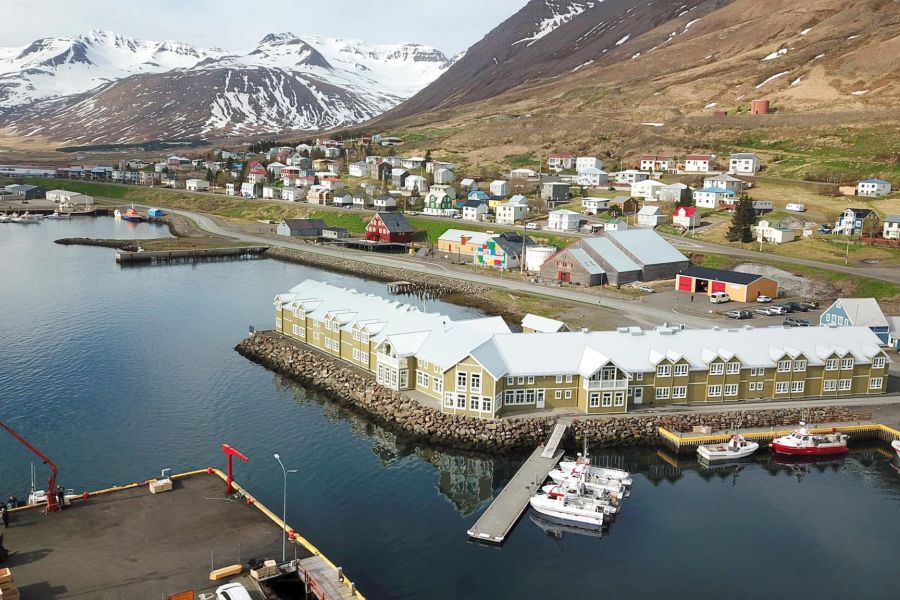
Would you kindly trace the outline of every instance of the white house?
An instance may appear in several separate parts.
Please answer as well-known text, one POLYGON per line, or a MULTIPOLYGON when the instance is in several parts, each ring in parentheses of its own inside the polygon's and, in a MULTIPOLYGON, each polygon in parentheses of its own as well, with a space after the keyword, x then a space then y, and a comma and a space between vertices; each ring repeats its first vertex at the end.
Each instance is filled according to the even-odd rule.
POLYGON ((886 195, 890 193, 892 188, 891 182, 879 179, 869 179, 858 182, 856 195, 860 196, 877 197, 886 195))
POLYGON ((551 169, 560 170, 573 169, 575 162, 575 156, 570 154, 551 154, 548 158, 548 165, 551 169))
POLYGON ((691 207, 680 206, 675 209, 673 216, 673 225, 680 226, 688 230, 696 228, 700 225, 700 214, 696 207, 691 206, 691 207))
POLYGON ((339 192, 335 193, 332 201, 333 206, 343 208, 352 208, 353 204, 353 197, 350 193, 346 192, 339 192))
POLYGON ((735 196, 734 192, 721 188, 704 188, 699 190, 694 190, 693 195, 694 201, 696 206, 702 208, 708 208, 717 210, 723 202, 732 203, 735 196))
POLYGON ((751 226, 751 231, 755 239, 777 244, 786 243, 792 241, 796 238, 796 232, 790 229, 781 227, 777 223, 773 223, 767 220, 760 220, 757 225, 751 226))
POLYGON ((856 235, 866 231, 876 230, 879 224, 879 219, 877 215, 872 209, 866 208, 846 208, 838 218, 832 232, 833 234, 848 235, 856 235))
POLYGON ((425 177, 418 175, 409 175, 406 179, 404 186, 407 191, 418 190, 419 193, 424 195, 428 190, 427 180, 425 177))
POLYGON ((660 191, 665 185, 659 181, 651 179, 647 179, 631 184, 631 195, 637 197, 643 198, 646 200, 655 200, 659 198, 660 191))
POLYGON ((740 194, 748 184, 742 180, 727 174, 718 175, 704 178, 704 188, 719 188, 729 190, 736 194, 740 194))
POLYGON ((475 191, 478 190, 478 185, 475 179, 471 178, 463 178, 459 183, 459 189, 461 194, 466 194, 471 191, 475 191))
POLYGON ((231 182, 227 182, 225 186, 225 191, 226 195, 232 196, 236 195, 236 189, 235 183, 231 182))
POLYGON ((657 196, 660 202, 677 202, 681 200, 686 200, 690 199, 692 190, 688 185, 678 182, 672 184, 666 185, 659 189, 657 196))
POLYGON ((640 160, 640 170, 644 171, 663 172, 668 172, 674 170, 676 165, 673 157, 669 156, 649 155, 643 155, 640 160))
POLYGON ((488 207, 486 203, 475 200, 469 200, 464 204, 462 214, 462 219, 470 221, 483 221, 485 216, 488 212, 488 207))
POLYGON ((759 157, 752 153, 736 153, 730 155, 729 162, 729 170, 731 173, 747 175, 754 175, 761 170, 761 162, 759 157))
POLYGON ((548 224, 546 228, 548 230, 568 232, 574 232, 578 231, 580 223, 580 216, 577 212, 566 209, 550 211, 548 218, 548 224))
POLYGON ((637 212, 637 225, 647 227, 655 227, 664 223, 667 219, 661 208, 657 205, 645 205, 637 212))
POLYGON ((269 164, 266 167, 269 173, 270 173, 276 178, 280 177, 281 170, 288 165, 276 161, 269 164))
POLYGON ((401 162, 402 168, 407 169, 417 169, 422 167, 426 164, 426 159, 422 157, 411 157, 407 158, 403 158, 401 162))
POLYGON ((617 218, 609 221, 604 224, 604 231, 623 231, 628 229, 628 225, 626 221, 617 218))
POLYGON ((392 211, 396 209, 397 205, 397 198, 389 194, 382 194, 374 198, 374 207, 376 211, 392 211))
POLYGON ((300 202, 305 199, 306 193, 302 188, 288 186, 281 188, 281 199, 285 201, 294 202, 300 202))
POLYGON ((528 201, 527 197, 521 194, 517 194, 508 199, 508 203, 525 207, 528 208, 528 201))
POLYGON ((197 192, 200 191, 208 191, 210 188, 210 184, 207 180, 203 179, 189 179, 185 181, 185 186, 187 191, 197 192))
POLYGON ((526 217, 528 210, 528 206, 512 202, 508 202, 495 207, 495 220, 498 225, 514 225, 517 221, 521 221, 526 217))
POLYGON ((369 196, 365 194, 357 194, 353 196, 353 208, 360 209, 370 208, 373 204, 373 199, 369 196))
POLYGON ((538 172, 531 169, 525 168, 518 168, 510 171, 509 177, 512 179, 521 178, 533 178, 538 176, 538 172))
POLYGON ((579 171, 576 180, 579 185, 587 187, 597 187, 606 186, 608 183, 608 174, 599 168, 588 167, 579 171))
POLYGON ((241 184, 240 192, 242 196, 246 198, 257 198, 257 188, 256 183, 252 182, 245 182, 241 184))
POLYGON ((595 215, 608 209, 610 201, 608 198, 588 197, 584 197, 582 200, 582 208, 585 213, 595 215))
POLYGON ((692 173, 700 173, 709 172, 713 166, 713 162, 711 156, 707 155, 687 155, 685 162, 685 171, 692 173))
POLYGON ((365 161, 359 161, 350 164, 348 168, 349 175, 353 177, 368 177, 371 172, 371 167, 369 163, 365 161))
POLYGON ((453 183, 455 180, 455 174, 453 170, 448 168, 442 167, 434 170, 434 183, 444 185, 453 183))
POLYGON ((281 189, 273 186, 263 186, 262 191, 262 197, 265 199, 281 199, 281 189))
POLYGON ((580 173, 587 169, 593 169, 602 170, 603 166, 603 161, 597 157, 587 156, 576 157, 575 166, 576 172, 580 173))
POLYGON ((633 169, 617 172, 615 180, 617 184, 632 184, 649 179, 649 175, 648 173, 633 169))
POLYGON ((900 215, 887 215, 883 224, 883 237, 886 239, 900 239, 900 215))
POLYGON ((508 181, 502 180, 493 180, 490 185, 490 195, 494 198, 502 198, 508 196, 509 192, 509 185, 508 181))

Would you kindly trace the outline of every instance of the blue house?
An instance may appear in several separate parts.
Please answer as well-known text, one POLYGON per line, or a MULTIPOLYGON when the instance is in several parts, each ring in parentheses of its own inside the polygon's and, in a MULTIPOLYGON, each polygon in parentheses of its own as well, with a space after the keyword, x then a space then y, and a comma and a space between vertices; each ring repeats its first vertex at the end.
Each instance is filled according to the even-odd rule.
POLYGON ((470 191, 467 197, 468 200, 473 201, 481 201, 486 203, 490 200, 490 196, 485 192, 480 190, 470 191))
POLYGON ((878 216, 872 209, 864 208, 847 208, 840 215, 832 232, 833 234, 852 235, 857 235, 861 233, 866 229, 873 231, 880 229, 878 216))
POLYGON ((844 298, 836 300, 820 317, 820 325, 825 326, 833 325, 840 326, 862 326, 869 327, 881 341, 882 345, 887 345, 890 332, 890 324, 875 299, 871 298, 844 298))

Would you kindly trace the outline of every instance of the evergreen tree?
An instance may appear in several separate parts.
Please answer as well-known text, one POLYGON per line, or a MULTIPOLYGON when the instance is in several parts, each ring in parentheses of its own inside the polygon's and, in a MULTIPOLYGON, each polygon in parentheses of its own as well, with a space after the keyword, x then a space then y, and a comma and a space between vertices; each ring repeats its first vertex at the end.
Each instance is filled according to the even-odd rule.
POLYGON ((753 241, 751 227, 755 225, 756 215, 750 199, 746 195, 742 195, 735 209, 732 219, 732 223, 727 233, 726 237, 727 241, 747 243, 753 241))
POLYGON ((215 177, 211 169, 207 168, 206 176, 206 180, 210 183, 214 181, 215 177))

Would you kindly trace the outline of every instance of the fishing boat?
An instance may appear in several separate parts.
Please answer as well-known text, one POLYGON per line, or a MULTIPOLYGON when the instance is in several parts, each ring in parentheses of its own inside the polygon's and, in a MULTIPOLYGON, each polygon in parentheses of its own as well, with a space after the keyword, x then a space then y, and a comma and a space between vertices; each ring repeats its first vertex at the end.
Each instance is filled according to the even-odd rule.
POLYGON ((564 458, 558 465, 558 469, 567 474, 578 476, 583 473, 599 478, 620 482, 625 486, 631 486, 633 482, 629 472, 620 469, 606 468, 592 465, 589 457, 585 454, 579 453, 575 459, 568 459, 564 458))
POLYGON ((770 445, 771 449, 777 453, 795 456, 824 456, 848 453, 848 436, 833 429, 831 433, 823 435, 810 433, 805 423, 801 422, 799 428, 795 430, 789 435, 776 438, 770 445))
POLYGON ((118 220, 122 218, 122 211, 119 209, 115 209, 114 212, 114 218, 118 220))
POLYGON ((734 460, 749 457, 760 447, 757 442, 749 441, 739 434, 734 434, 727 443, 721 444, 717 444, 699 445, 697 451, 699 458, 708 461, 719 461, 734 460))
POLYGON ((46 216, 45 219, 54 220, 66 220, 70 219, 70 213, 61 213, 57 211, 51 214, 46 216))
POLYGON ((891 442, 891 447, 895 450, 898 455, 899 458, 900 456, 900 440, 895 440, 891 442))
POLYGON ((618 502, 610 492, 593 490, 576 482, 568 482, 564 484, 557 484, 553 483, 542 486, 541 490, 547 494, 551 493, 555 487, 564 490, 567 494, 584 496, 598 501, 603 507, 603 514, 609 520, 613 518, 619 511, 618 502))
POLYGON ((595 499, 580 495, 567 494, 564 488, 555 485, 549 493, 539 490, 529 501, 533 510, 541 515, 557 519, 565 523, 572 523, 600 530, 604 522, 604 505, 595 499))
POLYGON ((11 222, 11 216, 6 214, 0 214, 0 223, 7 223, 11 222))
POLYGON ((121 213, 121 218, 126 221, 131 222, 141 222, 145 219, 132 207, 127 210, 123 213, 121 213))
POLYGON ((554 468, 548 474, 551 480, 558 485, 566 485, 572 482, 580 482, 589 489, 596 492, 608 492, 614 499, 621 500, 628 496, 630 492, 624 482, 607 478, 590 472, 580 471, 566 472, 558 468, 554 468))
POLYGON ((33 224, 41 222, 41 216, 37 215, 32 215, 26 212, 21 215, 16 215, 11 218, 11 222, 15 223, 26 224, 33 224))

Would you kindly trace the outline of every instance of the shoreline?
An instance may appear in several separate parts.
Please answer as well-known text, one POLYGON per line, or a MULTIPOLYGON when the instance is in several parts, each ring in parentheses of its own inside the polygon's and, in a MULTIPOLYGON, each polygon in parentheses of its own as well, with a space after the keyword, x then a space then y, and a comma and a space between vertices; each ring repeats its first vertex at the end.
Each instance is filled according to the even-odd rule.
MULTIPOLYGON (((506 455, 534 448, 546 441, 558 419, 554 415, 487 420, 443 413, 399 392, 377 385, 374 377, 338 360, 304 347, 273 331, 257 331, 242 340, 234 349, 243 357, 305 388, 322 393, 326 398, 411 441, 447 449, 482 452, 489 455, 506 455)), ((605 416, 601 417, 569 416, 571 423, 562 441, 563 447, 576 447, 581 440, 605 447, 659 446, 661 442, 659 426, 670 430, 689 431, 696 426, 709 426, 715 431, 728 429, 734 421, 741 421, 745 427, 765 427, 793 425, 804 419, 810 422, 847 422, 867 420, 872 415, 839 406, 777 409, 754 409, 745 406, 717 411, 655 416, 643 415, 605 416)))

